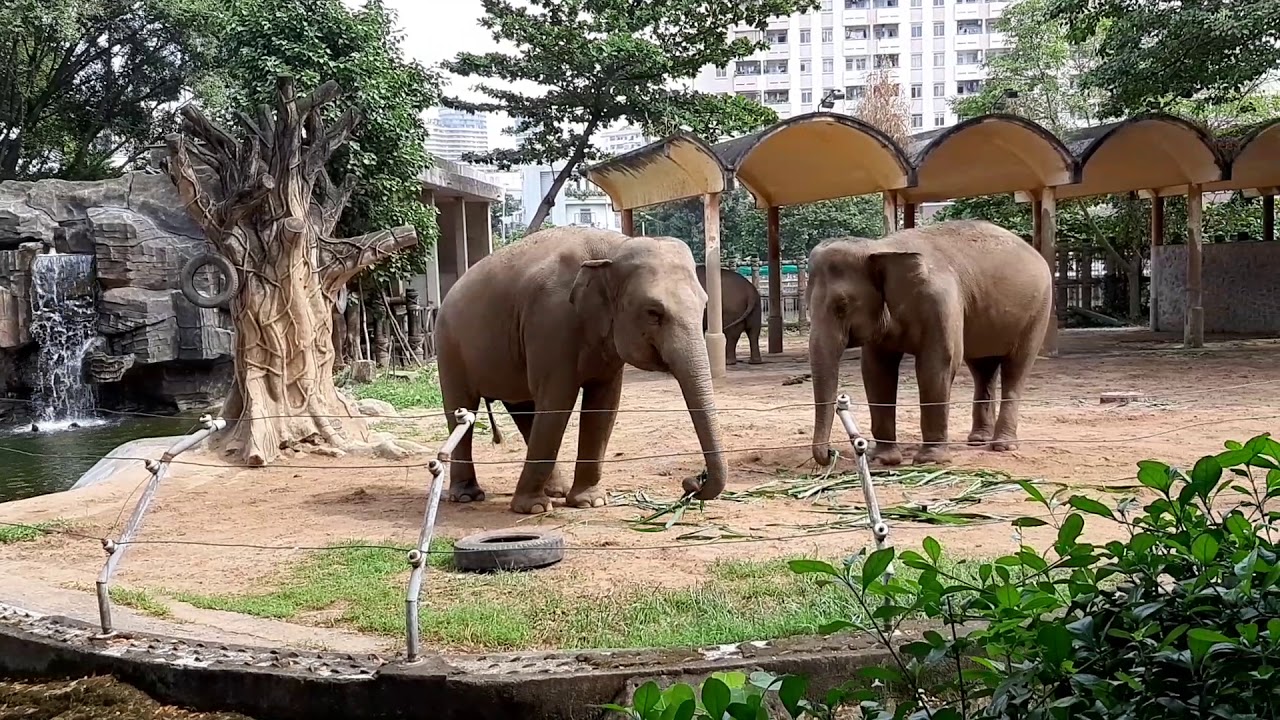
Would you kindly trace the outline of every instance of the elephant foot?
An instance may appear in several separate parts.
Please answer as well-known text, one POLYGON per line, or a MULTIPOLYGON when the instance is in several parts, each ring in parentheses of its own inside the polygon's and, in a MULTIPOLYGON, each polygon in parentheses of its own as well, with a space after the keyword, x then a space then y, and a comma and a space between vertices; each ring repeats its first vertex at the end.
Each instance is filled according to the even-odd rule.
POLYGON ((726 357, 726 365, 731 366, 735 365, 739 362, 736 357, 726 357))
POLYGON ((564 498, 568 496, 570 489, 570 484, 564 476, 556 469, 548 479, 544 486, 543 491, 546 496, 554 498, 564 498))
POLYGON ((942 465, 951 463, 951 454, 945 443, 937 445, 925 445, 917 452, 914 458, 913 463, 917 465, 942 465))
POLYGON ((901 464, 903 460, 902 454, 896 444, 880 444, 878 443, 869 454, 869 461, 878 463, 884 466, 896 466, 901 464))
POLYGON ((548 512, 552 509, 552 503, 550 498, 545 495, 523 495, 517 494, 512 499, 510 507, 513 512, 524 514, 540 514, 548 512))
POLYGON ((567 497, 566 504, 571 507, 578 508, 599 508, 607 505, 607 497, 605 491, 597 485, 588 487, 573 489, 567 497))
POLYGON ((475 480, 471 480, 470 482, 452 483, 449 491, 449 501, 457 503, 465 503, 485 501, 486 497, 485 493, 475 480))
POLYGON ((748 360, 748 364, 754 365, 758 365, 763 364, 764 360, 760 357, 756 356, 757 357, 752 357, 748 360))
POLYGON ((992 441, 993 432, 989 429, 975 429, 968 434, 967 445, 975 447, 981 447, 992 441))
POLYGON ((1004 438, 996 439, 991 442, 990 449, 996 452, 1003 452, 1014 451, 1018 449, 1019 443, 1016 437, 1011 438, 1004 438))

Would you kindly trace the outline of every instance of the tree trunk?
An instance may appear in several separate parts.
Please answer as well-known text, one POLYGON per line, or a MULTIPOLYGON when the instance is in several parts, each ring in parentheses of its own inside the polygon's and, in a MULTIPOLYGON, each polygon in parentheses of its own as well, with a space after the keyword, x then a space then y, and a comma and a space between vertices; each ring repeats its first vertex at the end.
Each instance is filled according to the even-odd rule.
POLYGON ((547 192, 544 196, 526 228, 526 234, 532 233, 541 229, 550 212, 561 189, 586 156, 586 152, 592 136, 599 123, 593 119, 587 126, 578 145, 562 170, 557 174, 547 192))
POLYGON ((325 127, 320 110, 341 93, 335 82, 326 83, 308 97, 297 97, 292 79, 280 77, 275 112, 263 105, 256 118, 237 114, 245 136, 238 141, 205 118, 194 106, 183 107, 183 131, 203 143, 197 145, 181 135, 169 136, 169 172, 189 212, 204 229, 210 242, 236 266, 241 284, 230 306, 235 328, 234 352, 235 382, 222 412, 229 424, 223 439, 225 449, 251 466, 275 461, 283 448, 312 449, 324 445, 340 449, 368 439, 368 430, 359 413, 338 393, 334 384, 333 309, 339 291, 359 270, 418 242, 413 228, 399 228, 346 239, 330 238, 353 189, 351 178, 336 187, 323 167, 331 154, 347 140, 359 119, 349 110, 333 126, 325 127), (203 187, 190 160, 193 153, 217 173, 221 191, 215 199, 203 187))

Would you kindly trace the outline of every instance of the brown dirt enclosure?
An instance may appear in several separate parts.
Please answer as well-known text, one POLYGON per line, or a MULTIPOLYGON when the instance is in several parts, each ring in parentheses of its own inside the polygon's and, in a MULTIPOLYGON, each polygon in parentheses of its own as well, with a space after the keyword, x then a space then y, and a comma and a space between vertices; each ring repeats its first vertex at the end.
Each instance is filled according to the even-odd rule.
MULTIPOLYGON (((485 503, 441 504, 438 534, 454 539, 482 530, 532 526, 561 529, 568 547, 563 563, 536 572, 578 594, 604 596, 637 586, 681 589, 704 580, 712 564, 729 559, 763 560, 798 556, 841 557, 871 542, 861 517, 862 494, 854 484, 834 482, 852 467, 846 452, 837 473, 824 478, 809 457, 812 403, 804 336, 789 335, 785 353, 758 365, 734 365, 716 391, 731 474, 725 497, 690 508, 669 527, 670 513, 645 526, 635 522, 679 497, 681 479, 702 469, 698 445, 674 379, 629 369, 604 479, 612 505, 596 510, 558 508, 543 516, 518 516, 507 510, 525 448, 508 415, 497 413, 508 442, 498 447, 477 436, 478 474, 490 497, 485 503)), ((1280 411, 1279 341, 1215 337, 1204 350, 1182 350, 1178 338, 1127 329, 1063 331, 1061 356, 1037 361, 1023 404, 1019 451, 1000 454, 966 447, 972 386, 965 370, 955 381, 950 427, 959 482, 934 482, 908 465, 878 484, 881 505, 900 511, 890 519, 893 545, 918 548, 925 535, 935 536, 955 557, 990 558, 1014 549, 1009 518, 1041 513, 1008 478, 1061 484, 1113 504, 1123 492, 1135 495, 1135 462, 1150 457, 1181 464, 1276 427, 1280 411), (1106 391, 1139 391, 1143 399, 1126 404, 1100 404, 1099 396, 1106 391)), ((307 551, 208 546, 200 543, 315 548, 354 538, 412 545, 420 528, 429 485, 425 454, 398 463, 364 458, 296 457, 264 469, 236 469, 205 453, 194 453, 174 465, 116 579, 129 588, 162 588, 171 595, 247 592, 301 562, 307 551)), ((0 505, 0 521, 30 523, 60 520, 87 537, 116 536, 146 475, 140 472, 89 488, 0 505)), ((0 576, 88 597, 104 556, 91 539, 53 533, 36 541, 0 544, 0 576)), ((446 437, 442 412, 384 423, 381 428, 434 448, 446 437)), ((913 368, 907 360, 901 383, 898 433, 906 444, 920 437, 913 368)), ((288 617, 302 627, 347 626, 336 607, 288 617)), ((855 351, 849 351, 842 367, 842 387, 858 402, 864 401, 855 351)), ((1035 528, 1023 540, 1039 548, 1048 544, 1053 528, 1035 528)), ((577 421, 571 424, 560 459, 573 458, 577 421)), ((1121 531, 1091 521, 1087 532, 1100 539, 1121 531)), ((856 408, 859 425, 869 433, 866 405, 856 408)), ((431 576, 425 595, 451 577, 431 576)))

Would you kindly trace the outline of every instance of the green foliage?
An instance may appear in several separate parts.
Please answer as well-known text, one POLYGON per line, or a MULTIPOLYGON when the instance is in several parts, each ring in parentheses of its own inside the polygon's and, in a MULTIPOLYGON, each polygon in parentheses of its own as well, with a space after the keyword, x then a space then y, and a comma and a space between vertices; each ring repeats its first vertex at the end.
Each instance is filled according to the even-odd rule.
POLYGON ((1248 95, 1280 65, 1280 15, 1273 0, 1242 0, 1235 2, 1152 3, 1141 0, 1049 0, 1049 16, 1065 22, 1069 40, 1075 44, 1097 43, 1097 63, 1084 71, 1080 79, 1083 86, 1105 92, 1104 113, 1113 117, 1157 109, 1169 109, 1184 101, 1218 105, 1248 95))
POLYGON ((225 121, 233 111, 248 111, 273 100, 276 75, 291 74, 303 90, 336 79, 345 94, 327 110, 334 117, 351 108, 365 119, 348 144, 331 158, 328 169, 335 182, 349 175, 355 175, 357 187, 339 225, 339 235, 352 236, 408 224, 417 228, 419 244, 385 261, 373 271, 382 280, 422 273, 438 234, 433 209, 421 202, 420 174, 430 164, 425 148, 426 130, 422 115, 438 98, 438 79, 418 63, 405 58, 395 16, 382 0, 367 0, 358 9, 350 9, 340 0, 240 0, 221 6, 217 13, 216 76, 207 79, 202 97, 225 121))
POLYGON ((397 409, 420 408, 442 408, 443 403, 438 374, 434 365, 428 365, 409 378, 389 373, 378 376, 373 382, 357 385, 353 389, 357 399, 375 399, 387 402, 397 409))
POLYGON ((685 126, 709 141, 753 130, 776 120, 775 113, 741 97, 709 95, 675 86, 693 78, 707 65, 724 66, 765 46, 763 39, 731 38, 730 30, 743 25, 764 31, 768 19, 818 7, 816 0, 650 0, 641 4, 630 0, 483 0, 485 14, 481 21, 495 39, 514 48, 481 54, 463 52, 443 66, 460 77, 485 80, 475 87, 490 98, 477 104, 447 97, 446 105, 471 111, 501 111, 515 119, 514 132, 522 138, 517 146, 466 158, 504 168, 527 164, 554 165, 560 169, 542 202, 529 216, 528 228, 540 227, 557 192, 585 161, 599 157, 590 140, 599 131, 624 121, 659 136, 685 126), (538 87, 526 92, 509 86, 529 82, 538 87))
POLYGON ((117 175, 122 169, 118 156, 128 165, 136 161, 173 126, 173 105, 196 75, 201 64, 201 15, 193 10, 202 0, 8 0, 0 5, 0 21, 8 34, 0 55, 0 180, 54 178, 85 181, 117 175))
MULTIPOLYGON (((883 234, 882 199, 874 194, 826 201, 783 208, 779 214, 783 257, 793 261, 807 258, 809 251, 824 239, 842 236, 879 237, 883 234)), ((765 210, 757 208, 749 191, 739 188, 723 194, 721 205, 721 244, 723 257, 767 259, 767 216, 765 210)), ((699 262, 705 253, 703 222, 704 216, 702 199, 696 198, 662 205, 636 212, 636 229, 647 234, 676 237, 688 243, 699 262)))
POLYGON ((833 691, 823 702, 813 702, 805 698, 809 683, 803 677, 792 675, 779 676, 759 670, 749 675, 739 671, 713 672, 696 689, 685 683, 676 683, 663 690, 652 680, 635 689, 630 706, 607 704, 601 708, 637 720, 723 720, 768 720, 770 716, 768 701, 772 700, 786 712, 789 718, 807 717, 821 719, 834 718, 838 702, 851 702, 860 697, 874 697, 869 693, 844 689, 833 691))
POLYGON ((52 532, 70 527, 67 521, 59 519, 59 520, 18 525, 0 525, 0 545, 39 540, 52 532))

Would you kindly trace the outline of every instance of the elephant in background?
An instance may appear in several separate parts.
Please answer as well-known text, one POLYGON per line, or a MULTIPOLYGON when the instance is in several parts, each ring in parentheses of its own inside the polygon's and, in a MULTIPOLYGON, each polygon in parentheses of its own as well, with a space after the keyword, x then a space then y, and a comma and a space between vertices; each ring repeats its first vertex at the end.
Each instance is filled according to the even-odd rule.
POLYGON ((968 442, 1000 451, 1016 449, 1020 398, 1027 377, 1039 352, 1052 310, 1050 269, 1040 254, 1018 236, 987 221, 962 220, 897 231, 882 239, 838 238, 822 242, 810 253, 807 296, 811 324, 809 348, 815 400, 814 459, 825 466, 829 461, 829 440, 838 388, 838 364, 845 348, 862 347, 861 370, 870 409, 872 435, 876 440, 872 458, 891 466, 903 461, 896 434, 896 409, 899 366, 904 354, 914 355, 921 402, 922 449, 914 456, 917 464, 946 462, 951 458, 947 445, 950 390, 961 362, 968 366, 974 380, 973 422, 968 442), (997 419, 993 391, 997 370, 1000 376, 1001 398, 997 419))
MULTIPOLYGON (((599 485, 601 468, 620 402, 624 364, 673 375, 679 383, 706 461, 705 480, 686 478, 682 488, 700 499, 714 499, 723 489, 727 476, 706 348, 700 325, 708 298, 696 279, 694 261, 688 246, 675 238, 629 237, 612 231, 567 227, 541 230, 480 260, 450 289, 439 310, 436 329, 439 371, 446 417, 451 430, 456 424, 453 414, 457 408, 476 409, 481 400, 502 400, 529 448, 510 508, 518 513, 538 513, 551 510, 551 497, 565 497, 572 507, 601 507, 607 495, 599 485), (580 390, 582 395, 578 450, 572 487, 563 480, 555 460, 580 390)), ((472 432, 467 433, 455 452, 449 499, 460 503, 486 499, 472 464, 472 432)))
MULTIPOLYGON (((721 268, 722 296, 722 314, 723 332, 726 338, 726 364, 734 365, 738 362, 736 347, 744 331, 748 338, 751 364, 759 364, 763 362, 760 352, 759 342, 762 325, 762 305, 760 293, 751 280, 734 271, 721 268)), ((697 265, 697 280, 706 291, 706 265, 697 265)), ((704 332, 707 324, 704 314, 703 326, 704 332)))

